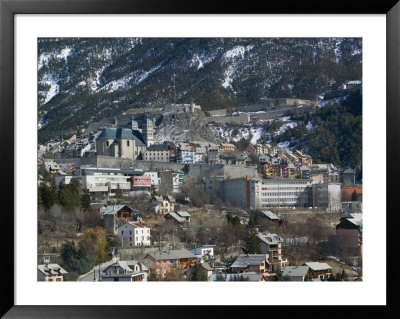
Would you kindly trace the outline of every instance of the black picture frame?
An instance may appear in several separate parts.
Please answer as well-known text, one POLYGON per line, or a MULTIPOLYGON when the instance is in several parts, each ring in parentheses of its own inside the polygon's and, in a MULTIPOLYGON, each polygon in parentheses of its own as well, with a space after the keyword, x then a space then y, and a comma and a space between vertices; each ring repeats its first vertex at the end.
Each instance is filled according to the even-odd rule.
POLYGON ((0 314, 6 318, 113 318, 121 317, 150 318, 163 316, 179 318, 184 316, 197 317, 206 317, 247 316, 256 311, 259 315, 295 316, 302 315, 327 315, 347 317, 371 314, 392 317, 397 313, 395 288, 399 277, 394 270, 396 246, 395 230, 397 210, 395 204, 395 182, 399 174, 393 169, 398 162, 398 139, 400 128, 399 122, 400 90, 400 21, 400 3, 396 0, 389 1, 359 0, 328 0, 324 1, 312 0, 307 1, 303 0, 279 2, 265 1, 261 4, 250 1, 239 3, 218 2, 205 0, 197 6, 195 2, 176 0, 169 1, 157 0, 139 0, 135 1, 123 0, 54 0, 50 1, 36 0, 0 0, 0 125, 1 135, 0 144, 2 150, 7 150, 8 155, 0 156, 3 172, 2 208, 1 255, 0 271, 2 275, 1 286, 1 307, 0 314), (15 291, 14 284, 14 226, 14 185, 15 164, 14 149, 14 18, 15 14, 122 14, 128 14, 293 14, 386 14, 387 24, 386 34, 387 46, 387 114, 386 165, 387 187, 386 202, 387 230, 387 278, 381 278, 387 282, 387 305, 374 307, 361 306, 353 307, 342 306, 294 307, 269 307, 268 314, 263 306, 242 307, 232 306, 76 306, 16 306, 14 302, 15 291))

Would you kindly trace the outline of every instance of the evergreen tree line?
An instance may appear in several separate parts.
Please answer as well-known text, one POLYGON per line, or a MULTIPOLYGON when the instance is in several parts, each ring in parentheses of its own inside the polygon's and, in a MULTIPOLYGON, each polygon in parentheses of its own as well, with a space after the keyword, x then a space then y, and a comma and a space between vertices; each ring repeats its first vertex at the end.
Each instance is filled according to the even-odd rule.
POLYGON ((89 192, 86 190, 82 192, 81 187, 80 181, 74 178, 70 184, 66 184, 61 182, 58 189, 54 180, 54 178, 52 178, 49 183, 45 182, 40 184, 38 187, 38 207, 48 210, 55 204, 59 204, 67 211, 71 211, 75 209, 82 209, 83 211, 87 211, 91 204, 89 192))
POLYGON ((333 103, 316 110, 313 114, 304 114, 294 118, 298 123, 297 127, 288 129, 284 133, 273 138, 274 142, 290 141, 290 147, 301 149, 312 157, 315 163, 332 163, 339 167, 350 167, 355 168, 362 165, 362 95, 359 89, 350 93, 346 99, 341 104, 333 103), (307 132, 306 125, 310 122, 313 128, 307 132))

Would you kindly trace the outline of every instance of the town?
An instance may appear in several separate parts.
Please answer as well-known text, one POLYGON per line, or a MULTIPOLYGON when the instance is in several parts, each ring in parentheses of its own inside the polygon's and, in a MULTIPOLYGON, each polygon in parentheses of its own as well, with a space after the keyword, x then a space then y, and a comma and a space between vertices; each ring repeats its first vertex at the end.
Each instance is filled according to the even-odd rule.
MULTIPOLYGON (((197 104, 170 104, 162 108, 151 107, 124 112, 121 116, 102 119, 67 139, 54 139, 38 147, 38 280, 45 281, 342 281, 362 281, 362 186, 354 168, 338 168, 331 163, 314 163, 312 157, 298 149, 260 139, 244 139, 226 142, 219 136, 212 142, 203 137, 205 133, 185 134, 169 139, 168 124, 195 126, 202 120, 206 128, 211 130, 222 124, 246 126, 253 121, 280 119, 289 111, 306 112, 315 107, 318 102, 298 99, 268 99, 263 101, 263 106, 248 109, 205 111, 197 104)), ((346 85, 361 85, 356 80, 346 85)))

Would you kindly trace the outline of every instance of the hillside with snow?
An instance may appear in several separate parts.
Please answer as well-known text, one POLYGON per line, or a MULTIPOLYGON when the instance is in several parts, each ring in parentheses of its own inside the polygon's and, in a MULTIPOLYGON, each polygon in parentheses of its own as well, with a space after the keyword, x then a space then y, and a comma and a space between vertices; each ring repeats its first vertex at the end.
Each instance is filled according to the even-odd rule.
POLYGON ((360 38, 254 38, 183 39, 131 38, 39 38, 38 43, 38 118, 39 138, 42 142, 61 135, 67 135, 105 117, 118 115, 128 109, 154 106, 158 107, 170 103, 197 103, 205 110, 210 110, 257 103, 261 98, 290 97, 314 99, 330 90, 340 87, 347 81, 361 79, 362 69, 362 42, 360 38))

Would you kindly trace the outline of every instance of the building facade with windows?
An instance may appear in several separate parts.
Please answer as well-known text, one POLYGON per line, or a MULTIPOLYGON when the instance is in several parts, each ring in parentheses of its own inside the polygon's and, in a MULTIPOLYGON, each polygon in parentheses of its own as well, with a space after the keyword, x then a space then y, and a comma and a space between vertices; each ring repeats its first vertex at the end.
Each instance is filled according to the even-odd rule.
POLYGON ((148 148, 144 153, 144 160, 149 161, 154 161, 169 162, 170 160, 170 149, 169 145, 163 144, 153 144, 148 147, 148 148))
POLYGON ((146 151, 146 143, 145 136, 140 131, 136 130, 129 129, 123 128, 105 128, 96 140, 96 150, 98 155, 127 158, 135 160, 144 152, 146 151))
POLYGON ((311 199, 310 194, 311 181, 299 179, 256 179, 246 176, 245 178, 229 179, 220 182, 220 195, 223 200, 232 204, 247 208, 258 209, 273 207, 308 207, 311 199))
POLYGON ((118 234, 122 240, 122 247, 146 246, 151 246, 151 238, 150 227, 145 224, 146 223, 140 222, 128 222, 118 227, 118 234))

